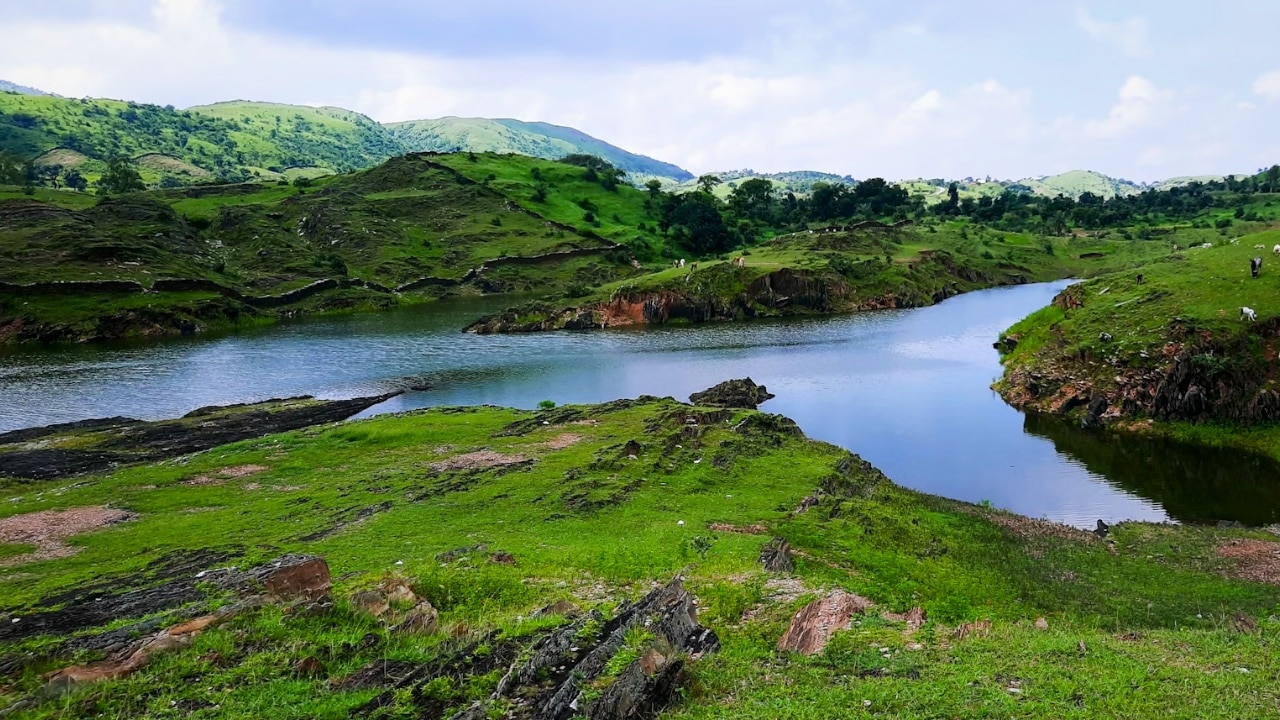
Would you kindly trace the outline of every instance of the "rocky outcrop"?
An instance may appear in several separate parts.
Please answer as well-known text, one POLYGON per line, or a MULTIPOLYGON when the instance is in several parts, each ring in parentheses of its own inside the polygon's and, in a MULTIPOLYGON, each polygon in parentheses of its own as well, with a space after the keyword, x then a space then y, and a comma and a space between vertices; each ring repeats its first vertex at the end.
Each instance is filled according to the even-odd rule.
POLYGON ((774 397, 765 386, 756 384, 750 377, 743 379, 734 379, 723 382, 701 392, 693 393, 690 397, 690 402, 696 405, 731 408, 757 409, 759 405, 774 397))
MULTIPOLYGON (((1169 328, 1165 344, 1157 350, 1133 351, 1126 357, 1097 357, 1088 353, 1056 354, 1050 346, 1038 351, 1034 367, 1021 361, 1007 365, 1005 375, 997 387, 1005 401, 1018 408, 1077 418, 1086 427, 1100 427, 1117 418, 1151 418, 1164 421, 1224 421, 1248 424, 1280 421, 1280 393, 1275 388, 1275 362, 1256 348, 1268 348, 1280 333, 1280 318, 1252 325, 1231 337, 1216 337, 1209 333, 1181 327, 1176 322, 1169 328)), ((1053 300, 1059 307, 1076 307, 1080 301, 1074 285, 1053 300)))
MULTIPOLYGON (((682 682, 685 661, 719 649, 719 640, 715 633, 697 623, 695 601, 678 579, 654 590, 636 603, 624 605, 613 619, 604 623, 598 611, 542 638, 529 649, 522 660, 514 664, 498 684, 492 700, 510 699, 516 702, 515 716, 543 720, 565 720, 576 716, 600 720, 651 717, 672 702, 682 682), (627 665, 595 699, 589 699, 588 688, 605 674, 609 662, 623 649, 629 629, 645 628, 652 637, 643 647, 631 649, 639 656, 627 665), (603 625, 599 631, 591 634, 588 623, 603 625)), ((483 705, 464 712, 483 711, 483 705)))
POLYGON ((835 632, 848 628, 853 616, 864 612, 874 607, 872 602, 863 597, 840 590, 836 590, 808 605, 794 616, 790 625, 777 644, 778 651, 812 655, 822 652, 835 632))
POLYGON ((41 480, 107 471, 123 464, 161 460, 204 450, 223 444, 345 419, 400 393, 344 400, 319 401, 309 397, 273 400, 255 404, 200 408, 179 419, 147 422, 125 418, 85 421, 17 431, 0 435, 0 477, 41 480), (28 445, 35 439, 41 440, 35 448, 28 445))

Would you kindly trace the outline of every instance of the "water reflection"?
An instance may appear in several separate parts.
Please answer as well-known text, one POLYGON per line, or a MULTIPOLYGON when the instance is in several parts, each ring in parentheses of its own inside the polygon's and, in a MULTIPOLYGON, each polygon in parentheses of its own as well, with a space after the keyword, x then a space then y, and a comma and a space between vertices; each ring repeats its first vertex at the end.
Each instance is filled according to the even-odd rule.
POLYGON ((1028 433, 1052 440, 1058 451, 1080 463, 1091 473, 1127 492, 1142 496, 1160 504, 1171 517, 1184 522, 1212 522, 1222 519, 1236 520, 1252 527, 1280 522, 1280 468, 1269 458, 1231 450, 1190 446, 1166 440, 1087 430, 1056 417, 1037 414, 1027 414, 1024 426, 1028 433))

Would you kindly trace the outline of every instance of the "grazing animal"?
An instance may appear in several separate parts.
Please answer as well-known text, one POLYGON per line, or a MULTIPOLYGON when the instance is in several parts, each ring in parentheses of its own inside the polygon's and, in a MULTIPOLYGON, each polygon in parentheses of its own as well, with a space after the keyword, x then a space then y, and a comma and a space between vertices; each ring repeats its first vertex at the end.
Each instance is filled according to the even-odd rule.
POLYGON ((745 257, 740 256, 733 258, 732 263, 734 267, 745 267, 745 257))
POLYGON ((1108 343, 1113 340, 1113 336, 1109 333, 1105 332, 1101 332, 1099 336, 1099 341, 1108 343))
POLYGON ((1262 265, 1262 257, 1253 257, 1250 262, 1250 267, 1252 278, 1257 279, 1259 276, 1262 265))
POLYGON ((691 272, 695 271, 699 268, 696 262, 695 263, 691 263, 691 272))
POLYGON ((1144 280, 1144 275, 1140 273, 1136 275, 1136 284, 1143 284, 1144 280))
POLYGON ((1098 518, 1095 529, 1092 532, 1098 536, 1105 538, 1108 534, 1110 526, 1102 520, 1098 518))
POLYGON ((1203 249, 1208 249, 1213 247, 1212 243, 1207 242, 1202 244, 1199 247, 1203 249))
POLYGON ((1273 253, 1279 255, 1280 255, 1280 244, 1278 244, 1273 247, 1273 253))
POLYGON ((1252 308, 1246 307, 1241 307, 1241 320, 1246 320, 1253 322, 1257 320, 1256 312, 1252 308))

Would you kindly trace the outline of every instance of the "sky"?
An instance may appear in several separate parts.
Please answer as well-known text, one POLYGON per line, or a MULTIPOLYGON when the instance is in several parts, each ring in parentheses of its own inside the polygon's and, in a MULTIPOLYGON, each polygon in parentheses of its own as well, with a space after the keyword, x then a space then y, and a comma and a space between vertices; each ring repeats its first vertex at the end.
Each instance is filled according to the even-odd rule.
POLYGON ((1276 0, 1078 0, 865 1, 653 0, 614 3, 607 0, 379 0, 0 0, 0 78, 70 97, 106 97, 182 107, 234 99, 347 107, 384 122, 448 116, 517 118, 571 126, 624 148, 702 172, 747 168, 762 172, 807 169, 864 177, 1024 178, 1084 168, 1143 182, 1184 175, 1246 173, 1280 162, 1280 54, 1274 41, 1280 10, 1276 0))

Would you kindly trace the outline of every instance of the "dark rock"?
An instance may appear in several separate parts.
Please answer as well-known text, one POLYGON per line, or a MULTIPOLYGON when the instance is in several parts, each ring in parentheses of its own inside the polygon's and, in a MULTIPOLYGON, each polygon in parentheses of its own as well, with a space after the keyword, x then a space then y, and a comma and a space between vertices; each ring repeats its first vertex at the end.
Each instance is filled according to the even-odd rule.
POLYGON ((1082 426, 1086 428, 1099 428, 1103 426, 1101 416, 1105 413, 1109 406, 1109 402, 1105 396, 1099 394, 1094 396, 1089 403, 1085 414, 1081 421, 1082 426))
POLYGON ((596 718, 650 717, 674 700, 685 658, 719 650, 719 640, 715 633, 697 623, 694 600, 678 579, 655 590, 636 603, 623 606, 615 618, 607 622, 595 638, 582 638, 588 620, 602 621, 598 611, 539 640, 499 682, 493 698, 526 698, 533 717, 562 720, 578 715, 596 718), (638 659, 628 666, 609 689, 586 708, 583 689, 603 673, 610 659, 622 648, 628 629, 644 625, 655 637, 638 659))
POLYGON ((726 381, 704 391, 692 394, 689 400, 696 405, 706 405, 718 407, 756 409, 759 405, 775 396, 769 393, 764 385, 758 385, 749 378, 726 381))
POLYGON ((399 393, 345 400, 312 402, 310 398, 293 398, 253 404, 201 408, 180 419, 146 422, 125 418, 84 421, 16 431, 0 436, 0 476, 42 480, 108 471, 120 465, 161 460, 201 451, 224 444, 346 419, 399 393), (96 446, 72 449, 49 448, 4 450, 4 446, 39 438, 75 433, 82 430, 93 433, 96 446))
POLYGON ((789 544, 786 540, 780 537, 775 537, 762 547, 760 554, 760 561, 764 566, 765 570, 772 572, 791 573, 794 569, 794 565, 789 544))

